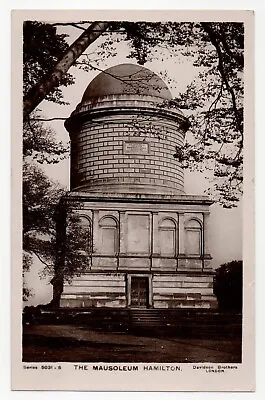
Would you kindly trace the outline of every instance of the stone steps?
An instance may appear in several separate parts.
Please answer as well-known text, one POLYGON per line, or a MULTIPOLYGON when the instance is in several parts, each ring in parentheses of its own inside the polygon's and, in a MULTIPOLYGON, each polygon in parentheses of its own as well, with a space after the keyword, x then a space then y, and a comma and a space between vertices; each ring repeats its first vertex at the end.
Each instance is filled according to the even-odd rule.
POLYGON ((181 310, 170 310, 131 310, 131 323, 134 328, 148 331, 155 329, 157 334, 175 334, 183 336, 198 336, 221 335, 241 335, 242 325, 242 319, 241 314, 229 313, 221 313, 209 311, 205 312, 199 311, 198 312, 181 310))

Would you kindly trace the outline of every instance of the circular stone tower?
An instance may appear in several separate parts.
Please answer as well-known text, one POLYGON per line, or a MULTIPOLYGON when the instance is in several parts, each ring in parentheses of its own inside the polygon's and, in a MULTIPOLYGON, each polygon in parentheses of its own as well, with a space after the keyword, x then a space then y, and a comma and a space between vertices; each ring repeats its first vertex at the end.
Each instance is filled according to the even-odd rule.
POLYGON ((163 80, 154 73, 142 66, 130 64, 122 64, 110 68, 99 74, 88 86, 79 105, 67 120, 65 125, 70 134, 71 144, 71 191, 91 192, 131 193, 184 194, 184 175, 180 162, 173 157, 177 147, 182 147, 184 139, 187 120, 179 109, 169 109, 168 104, 172 97, 170 92, 163 80))

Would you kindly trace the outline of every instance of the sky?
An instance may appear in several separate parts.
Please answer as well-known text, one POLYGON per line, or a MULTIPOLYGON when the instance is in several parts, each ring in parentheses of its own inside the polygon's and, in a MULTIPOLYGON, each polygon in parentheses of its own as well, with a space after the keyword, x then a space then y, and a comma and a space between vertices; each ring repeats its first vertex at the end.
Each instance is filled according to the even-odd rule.
MULTIPOLYGON (((211 213, 209 222, 210 238, 210 246, 211 254, 213 258, 212 263, 213 267, 217 268, 220 264, 237 259, 242 259, 242 205, 240 200, 238 207, 230 209, 225 209, 217 204, 212 205, 210 208, 211 213)), ((145 66, 162 77, 165 71, 173 82, 168 86, 174 98, 195 78, 199 71, 192 64, 191 59, 188 63, 186 58, 177 57, 168 57, 168 52, 165 50, 160 52, 159 56, 165 60, 162 64, 160 59, 147 62, 145 66)), ((73 67, 69 70, 75 77, 75 84, 63 89, 64 99, 70 103, 64 106, 45 101, 42 102, 39 107, 42 111, 42 115, 48 118, 67 118, 80 101, 86 88, 91 81, 100 71, 94 71, 86 72, 73 67)), ((38 304, 41 302, 48 302, 52 296, 51 286, 48 282, 48 279, 39 280, 38 271, 40 265, 36 262, 35 267, 30 274, 25 275, 30 286, 34 288, 35 295, 29 302, 29 304, 38 304)), ((188 194, 204 194, 204 190, 208 189, 209 183, 203 173, 185 171, 185 192, 188 194)), ((45 171, 51 179, 58 181, 63 185, 69 188, 69 158, 57 164, 44 166, 45 171)), ((125 58, 128 53, 128 48, 122 41, 117 48, 117 56, 103 60, 99 68, 104 69, 119 64, 127 62, 136 63, 136 60, 125 58)), ((64 120, 48 122, 54 130, 57 138, 65 143, 69 141, 68 133, 64 127, 64 120)), ((81 31, 75 28, 61 27, 57 29, 59 33, 67 33, 69 36, 67 40, 70 44, 80 35, 81 31)), ((89 47, 89 53, 93 53, 102 39, 97 42, 89 47)))

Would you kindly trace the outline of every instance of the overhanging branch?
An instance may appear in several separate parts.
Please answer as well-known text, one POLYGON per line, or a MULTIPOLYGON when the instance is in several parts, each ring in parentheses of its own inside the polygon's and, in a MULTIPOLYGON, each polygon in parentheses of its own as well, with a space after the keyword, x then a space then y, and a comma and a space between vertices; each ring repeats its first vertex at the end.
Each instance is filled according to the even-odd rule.
POLYGON ((216 33, 215 33, 210 24, 211 23, 206 23, 206 22, 201 24, 203 28, 208 35, 210 39, 211 42, 216 49, 218 57, 219 62, 218 64, 218 68, 222 79, 228 92, 229 92, 231 97, 233 109, 234 110, 236 126, 241 135, 242 141, 242 147, 243 145, 243 128, 240 117, 236 102, 236 97, 233 89, 229 83, 225 70, 225 69, 222 52, 220 45, 218 41, 216 33))
POLYGON ((45 76, 41 82, 32 87, 23 99, 23 117, 24 119, 40 104, 43 99, 57 87, 60 85, 61 80, 64 75, 89 45, 95 41, 102 33, 106 31, 109 26, 109 22, 93 22, 80 36, 68 49, 49 74, 45 76))

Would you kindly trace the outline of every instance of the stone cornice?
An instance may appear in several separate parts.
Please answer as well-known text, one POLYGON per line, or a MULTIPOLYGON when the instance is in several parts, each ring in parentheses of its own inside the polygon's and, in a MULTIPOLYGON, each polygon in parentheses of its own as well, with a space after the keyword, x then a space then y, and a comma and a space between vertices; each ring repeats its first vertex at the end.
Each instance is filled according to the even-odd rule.
POLYGON ((179 204, 191 204, 195 205, 197 204, 210 205, 215 202, 211 200, 206 196, 188 195, 154 194, 143 194, 121 193, 115 193, 103 192, 99 193, 87 192, 70 192, 65 196, 63 197, 63 201, 69 202, 73 201, 90 202, 90 201, 97 202, 116 202, 120 203, 127 202, 148 203, 179 204))
POLYGON ((90 121, 97 118, 112 115, 140 115, 156 117, 162 119, 166 118, 180 125, 180 129, 185 133, 189 126, 188 120, 179 109, 168 109, 160 99, 158 100, 155 98, 147 96, 129 97, 131 96, 123 96, 118 97, 114 97, 98 99, 94 102, 80 103, 71 115, 65 122, 66 129, 71 133, 73 127, 76 127, 76 124, 81 124, 85 121, 90 121))

